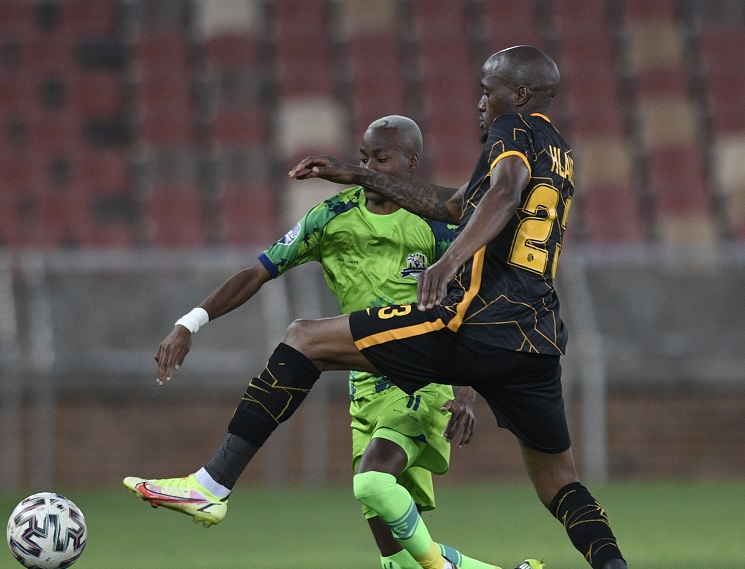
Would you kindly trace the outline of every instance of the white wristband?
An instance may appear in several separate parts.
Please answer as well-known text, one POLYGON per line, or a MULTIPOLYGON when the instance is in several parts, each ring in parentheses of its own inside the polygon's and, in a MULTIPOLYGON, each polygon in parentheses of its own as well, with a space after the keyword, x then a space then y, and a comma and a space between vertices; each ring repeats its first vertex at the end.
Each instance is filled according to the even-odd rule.
POLYGON ((206 310, 200 307, 198 307, 193 309, 187 314, 181 317, 175 324, 177 325, 181 325, 188 329, 192 334, 196 332, 209 321, 209 316, 206 310))

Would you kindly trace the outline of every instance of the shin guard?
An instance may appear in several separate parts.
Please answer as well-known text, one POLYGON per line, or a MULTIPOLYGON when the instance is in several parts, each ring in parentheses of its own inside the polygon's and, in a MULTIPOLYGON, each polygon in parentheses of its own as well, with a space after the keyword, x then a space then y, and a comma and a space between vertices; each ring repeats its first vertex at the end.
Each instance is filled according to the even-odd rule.
POLYGON ((258 447, 262 446, 279 424, 289 418, 301 404, 320 375, 320 371, 304 354, 281 342, 269 359, 265 368, 259 376, 252 379, 228 427, 228 431, 258 447))

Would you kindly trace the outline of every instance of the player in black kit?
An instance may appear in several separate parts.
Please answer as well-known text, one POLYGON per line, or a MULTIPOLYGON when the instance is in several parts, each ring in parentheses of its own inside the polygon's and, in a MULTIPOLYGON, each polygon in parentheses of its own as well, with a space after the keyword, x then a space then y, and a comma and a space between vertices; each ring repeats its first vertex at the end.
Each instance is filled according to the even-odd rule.
MULTIPOLYGON (((339 183, 363 185, 418 215, 459 224, 455 241, 441 259, 419 276, 417 304, 370 309, 335 318, 294 322, 262 373, 252 380, 230 424, 229 432, 247 443, 241 456, 222 456, 228 471, 239 461, 247 463, 280 422, 292 415, 323 370, 350 369, 382 372, 409 393, 431 381, 472 386, 487 400, 499 423, 517 436, 527 472, 541 501, 564 526, 570 539, 594 569, 627 569, 604 510, 579 481, 573 459, 562 398, 560 356, 564 354, 567 339, 553 282, 574 187, 572 150, 547 118, 548 107, 559 86, 559 73, 554 61, 532 46, 518 46, 493 54, 482 67, 482 95, 478 107, 486 143, 470 181, 459 190, 419 182, 411 183, 325 157, 308 157, 289 173, 295 179, 317 177, 339 183)), ((423 567, 443 567, 437 553, 425 545, 430 538, 420 518, 403 506, 400 513, 380 514, 423 567)), ((363 471, 355 476, 355 495, 374 510, 380 499, 366 493, 369 487, 381 488, 381 480, 368 485, 363 471)), ((177 361, 159 361, 158 379, 170 378, 177 361)), ((400 492, 393 479, 390 483, 390 494, 400 492)))

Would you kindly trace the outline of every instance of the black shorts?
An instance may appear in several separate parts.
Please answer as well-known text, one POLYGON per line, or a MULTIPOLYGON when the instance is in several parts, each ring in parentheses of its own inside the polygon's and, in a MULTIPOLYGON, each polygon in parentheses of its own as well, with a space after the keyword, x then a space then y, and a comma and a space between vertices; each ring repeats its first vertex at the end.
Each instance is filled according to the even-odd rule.
POLYGON ((442 308, 437 307, 428 311, 421 311, 413 304, 371 309, 350 313, 350 328, 356 345, 369 361, 403 390, 410 393, 429 383, 472 386, 488 403, 500 427, 507 428, 527 446, 548 453, 563 452, 571 446, 564 408, 561 384, 561 369, 558 355, 540 355, 504 349, 475 341, 448 329, 440 317, 442 308))

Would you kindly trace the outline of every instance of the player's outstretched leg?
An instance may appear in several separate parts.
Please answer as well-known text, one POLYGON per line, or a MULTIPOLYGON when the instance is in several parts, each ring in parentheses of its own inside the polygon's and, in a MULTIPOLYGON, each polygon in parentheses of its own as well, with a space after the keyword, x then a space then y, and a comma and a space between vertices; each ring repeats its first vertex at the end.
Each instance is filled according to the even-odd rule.
POLYGON ((136 477, 126 477, 123 482, 125 486, 142 499, 149 502, 154 508, 160 506, 189 515, 193 518, 194 523, 201 523, 205 528, 218 523, 225 517, 228 500, 227 496, 221 498, 215 495, 197 481, 195 473, 186 477, 166 479, 155 479, 149 480, 136 477))
POLYGON ((225 516, 227 509, 227 498, 239 477, 255 454, 280 423, 288 419, 300 405, 320 375, 319 371, 311 361, 292 347, 282 343, 277 346, 261 375, 252 379, 228 426, 228 433, 219 447, 207 464, 197 472, 186 477, 149 480, 136 477, 124 478, 124 485, 154 507, 162 506, 192 516, 195 522, 208 527, 220 522, 225 516))
MULTIPOLYGON (((463 563, 462 568, 475 569, 499 569, 498 567, 464 557, 455 550, 446 546, 440 546, 433 541, 408 491, 398 483, 393 475, 373 470, 355 474, 353 482, 355 498, 373 510, 390 528, 394 536, 423 569, 459 569, 458 562, 463 563)), ((518 569, 543 569, 542 561, 528 560, 518 569)))

